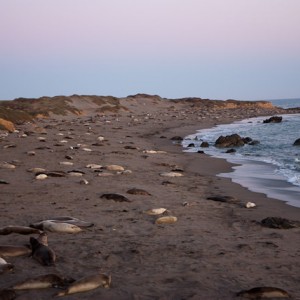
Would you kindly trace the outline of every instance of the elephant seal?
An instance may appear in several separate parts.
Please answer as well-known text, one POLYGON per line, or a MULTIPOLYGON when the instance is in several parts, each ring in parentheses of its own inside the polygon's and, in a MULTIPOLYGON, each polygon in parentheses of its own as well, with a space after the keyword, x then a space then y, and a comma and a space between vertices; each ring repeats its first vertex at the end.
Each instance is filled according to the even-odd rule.
POLYGON ((42 244, 46 246, 48 246, 48 236, 46 232, 43 232, 38 236, 37 241, 41 244, 42 244))
POLYGON ((290 298, 291 296, 285 291, 279 288, 273 287, 257 287, 249 290, 245 290, 237 293, 237 296, 246 298, 251 299, 273 298, 290 298))
POLYGON ((15 290, 20 290, 37 289, 41 289, 53 287, 56 288, 63 288, 70 283, 74 282, 74 279, 67 279, 55 274, 47 274, 45 275, 37 276, 37 277, 25 280, 25 281, 15 284, 12 288, 15 290))
POLYGON ((43 229, 43 222, 47 222, 48 221, 56 223, 66 223, 75 225, 79 227, 90 227, 94 226, 94 223, 81 220, 77 218, 67 216, 64 216, 60 217, 54 217, 46 220, 42 220, 36 223, 31 224, 30 226, 34 228, 43 229))
POLYGON ((16 298, 16 296, 17 296, 15 291, 11 289, 1 289, 0 292, 0 300, 12 300, 16 298))
POLYGON ((76 225, 63 222, 57 222, 49 220, 47 220, 39 223, 31 224, 30 227, 37 227, 43 230, 51 232, 58 232, 73 233, 77 233, 82 231, 82 229, 76 225))
POLYGON ((17 233, 26 235, 27 234, 31 234, 40 233, 42 232, 38 229, 24 226, 14 226, 10 225, 2 228, 0 228, 0 235, 7 235, 13 233, 17 233))
POLYGON ((109 288, 111 284, 111 276, 99 273, 97 274, 91 275, 83 278, 71 284, 66 290, 59 292, 56 296, 58 297, 72 294, 77 293, 84 292, 95 289, 101 286, 105 288, 109 288))
POLYGON ((1 256, 0 258, 0 274, 2 274, 13 270, 14 269, 14 265, 6 262, 1 256))
POLYGON ((24 246, 20 246, 2 245, 4 246, 0 246, 0 256, 11 257, 21 256, 25 255, 29 255, 31 252, 30 248, 24 246))
POLYGON ((43 244, 40 243, 36 238, 32 237, 30 237, 30 242, 32 250, 32 257, 42 264, 42 265, 49 266, 54 264, 56 259, 56 256, 53 250, 47 246, 43 244))

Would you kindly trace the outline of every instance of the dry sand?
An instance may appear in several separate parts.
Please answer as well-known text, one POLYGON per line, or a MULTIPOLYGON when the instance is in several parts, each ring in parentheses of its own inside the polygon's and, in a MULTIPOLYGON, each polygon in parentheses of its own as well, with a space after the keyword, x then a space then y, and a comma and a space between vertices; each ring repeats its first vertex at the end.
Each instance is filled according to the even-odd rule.
MULTIPOLYGON (((76 234, 58 233, 48 233, 49 245, 57 254, 56 266, 45 267, 30 257, 4 258, 16 266, 13 272, 0 275, 0 288, 7 288, 25 279, 48 273, 54 273, 78 279, 99 271, 113 276, 110 289, 99 288, 88 292, 64 297, 68 299, 219 299, 236 299, 237 292, 259 286, 273 286, 284 289, 296 299, 300 299, 299 228, 285 230, 262 227, 259 223, 263 218, 273 216, 299 220, 299 209, 257 193, 253 193, 227 179, 214 176, 221 172, 230 171, 231 166, 223 160, 211 158, 204 154, 182 152, 181 146, 169 140, 175 136, 183 136, 193 133, 198 129, 243 118, 272 112, 253 112, 231 110, 217 111, 202 115, 191 110, 184 110, 179 104, 171 109, 162 104, 139 105, 126 103, 133 113, 124 112, 119 115, 40 120, 34 125, 30 124, 18 126, 19 132, 10 134, 1 140, 1 162, 9 162, 15 165, 15 169, 0 169, 0 179, 10 183, 0 185, 1 228, 10 225, 27 225, 40 220, 58 216, 70 216, 93 222, 94 226, 76 234), (49 171, 65 171, 78 170, 84 172, 83 177, 49 177, 44 180, 36 180, 35 175, 26 170, 35 167, 44 168, 49 171), (167 208, 170 214, 177 217, 178 221, 174 224, 158 225, 154 221, 159 217, 146 215, 142 211, 160 207, 167 208), (112 176, 98 176, 99 172, 85 167, 92 163, 104 166, 113 164, 123 166, 127 171, 121 174, 111 171, 112 176), (206 200, 211 195, 233 196, 240 201, 236 204, 222 203, 206 200), (132 202, 117 202, 100 198, 103 193, 118 193, 128 198, 132 202), (147 190, 151 195, 133 195, 126 192, 132 188, 147 190), (180 171, 183 176, 171 178, 159 176, 162 172, 180 171), (243 208, 247 201, 255 202, 258 206, 253 209, 243 208), (145 153, 144 150, 159 150, 167 153, 145 153), (73 166, 59 165, 64 161, 73 162, 73 166), (87 185, 79 184, 83 178, 89 181, 87 185), (104 141, 97 141, 98 136, 104 136, 104 141), (29 155, 27 151, 34 151, 36 155, 29 155), (46 141, 40 141, 38 137, 44 137, 46 141), (66 154, 74 159, 66 159, 66 154), (29 134, 22 138, 24 132, 29 134)), ((17 291, 17 299, 51 299, 58 291, 51 288, 42 290, 17 291)), ((29 244, 29 236, 11 234, 0 236, 0 245, 20 245, 29 244)))

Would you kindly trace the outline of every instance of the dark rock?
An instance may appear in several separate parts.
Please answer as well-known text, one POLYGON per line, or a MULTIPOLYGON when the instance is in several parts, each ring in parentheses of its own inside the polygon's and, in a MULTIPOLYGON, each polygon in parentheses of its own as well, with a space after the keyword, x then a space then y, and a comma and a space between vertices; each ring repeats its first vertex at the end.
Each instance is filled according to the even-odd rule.
POLYGON ((265 227, 273 228, 278 229, 288 229, 293 228, 300 227, 300 222, 296 221, 292 221, 284 218, 278 217, 267 217, 261 221, 261 225, 265 227))
POLYGON ((243 140, 245 144, 249 144, 252 140, 252 138, 248 137, 246 137, 241 140, 243 140))
POLYGON ((202 142, 200 146, 200 147, 205 148, 209 147, 209 143, 207 142, 202 142))
POLYGON ((282 117, 280 116, 273 116, 268 119, 266 119, 262 122, 265 123, 278 123, 282 122, 282 117))
POLYGON ((99 198, 104 198, 108 200, 112 200, 118 202, 131 202, 131 200, 130 200, 124 196, 119 194, 111 193, 106 193, 108 194, 104 194, 99 198))
POLYGON ((300 138, 296 139, 293 145, 296 146, 300 146, 300 138))
POLYGON ((183 138, 179 136, 175 136, 171 138, 171 140, 176 141, 182 141, 183 139, 183 138))
POLYGON ((260 144, 260 141, 256 140, 254 140, 250 142, 249 145, 256 145, 260 144))
POLYGON ((12 289, 1 289, 0 292, 0 299, 7 300, 11 300, 16 299, 17 295, 15 291, 12 289))
POLYGON ((205 154, 205 152, 201 150, 198 150, 197 153, 201 154, 205 154))
POLYGON ((236 151, 236 149, 230 148, 232 149, 228 149, 225 153, 235 153, 236 151))
POLYGON ((245 144, 242 138, 237 134, 231 134, 233 135, 225 136, 221 136, 216 140, 215 145, 217 147, 227 148, 228 147, 237 147, 242 146, 245 144))
POLYGON ((194 143, 190 143, 187 147, 191 148, 196 146, 195 145, 194 143))
POLYGON ((237 203, 240 201, 235 198, 230 196, 210 196, 212 197, 207 197, 207 200, 218 201, 216 202, 231 203, 237 203))

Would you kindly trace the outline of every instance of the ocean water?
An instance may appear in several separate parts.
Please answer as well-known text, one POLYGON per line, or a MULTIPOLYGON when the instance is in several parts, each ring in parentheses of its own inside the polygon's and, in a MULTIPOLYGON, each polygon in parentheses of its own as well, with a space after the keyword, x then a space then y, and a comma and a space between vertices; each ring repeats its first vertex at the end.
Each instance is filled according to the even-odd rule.
POLYGON ((195 152, 202 150, 207 154, 216 157, 223 158, 230 162, 238 165, 233 167, 233 172, 218 175, 223 177, 227 177, 247 188, 252 191, 264 193, 269 197, 282 200, 293 206, 300 207, 300 146, 292 146, 296 139, 300 138, 300 114, 291 114, 289 115, 281 115, 284 120, 280 123, 263 123, 263 121, 271 116, 264 117, 252 118, 226 125, 220 125, 213 128, 198 131, 197 133, 186 137, 183 142, 184 151, 195 152), (256 145, 247 145, 235 148, 236 152, 232 154, 225 153, 228 148, 215 148, 214 144, 218 137, 236 133, 243 137, 249 137, 260 142, 256 145), (209 143, 209 148, 199 148, 203 140, 209 143), (190 143, 194 143, 195 147, 187 148, 190 143))
POLYGON ((287 108, 291 108, 300 107, 300 98, 296 98, 292 99, 282 99, 270 100, 266 100, 272 102, 272 104, 278 107, 287 108))

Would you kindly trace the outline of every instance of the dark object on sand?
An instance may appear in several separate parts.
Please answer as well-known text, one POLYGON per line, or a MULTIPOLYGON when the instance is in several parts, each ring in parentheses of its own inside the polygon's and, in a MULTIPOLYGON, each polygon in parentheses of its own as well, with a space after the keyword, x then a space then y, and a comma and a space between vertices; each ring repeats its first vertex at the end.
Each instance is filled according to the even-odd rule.
POLYGON ((32 237, 30 237, 30 241, 32 252, 32 257, 37 260, 40 264, 47 266, 49 266, 54 265, 56 258, 56 256, 53 250, 47 246, 39 242, 36 238, 32 237))
POLYGON ((293 228, 300 227, 300 222, 294 221, 293 221, 279 217, 267 217, 261 221, 261 225, 265 227, 273 228, 278 229, 288 229, 293 228))
POLYGON ((130 189, 126 192, 129 194, 138 195, 146 195, 150 196, 151 194, 145 190, 141 189, 134 188, 130 189))
POLYGON ((170 139, 173 141, 182 141, 183 139, 183 138, 179 136, 175 136, 170 139))
POLYGON ((17 296, 15 291, 11 289, 1 289, 0 292, 0 300, 11 300, 16 299, 16 295, 17 296))
POLYGON ((8 184, 10 183, 4 180, 0 180, 0 184, 8 184))
POLYGON ((282 117, 280 116, 272 116, 271 118, 267 119, 264 120, 263 123, 278 123, 282 122, 282 117))
POLYGON ((246 290, 239 292, 236 294, 237 296, 246 298, 251 299, 276 298, 290 298, 291 296, 285 291, 279 288, 273 287, 257 287, 249 290, 246 290))
POLYGON ((300 146, 300 138, 296 139, 293 145, 296 146, 300 146))
POLYGON ((210 196, 212 197, 207 197, 207 200, 212 200, 217 202, 230 203, 237 203, 240 201, 235 198, 230 196, 210 196))
POLYGON ((113 193, 107 193, 109 194, 104 194, 99 198, 104 198, 108 200, 112 200, 118 202, 132 202, 129 199, 122 195, 113 193))

